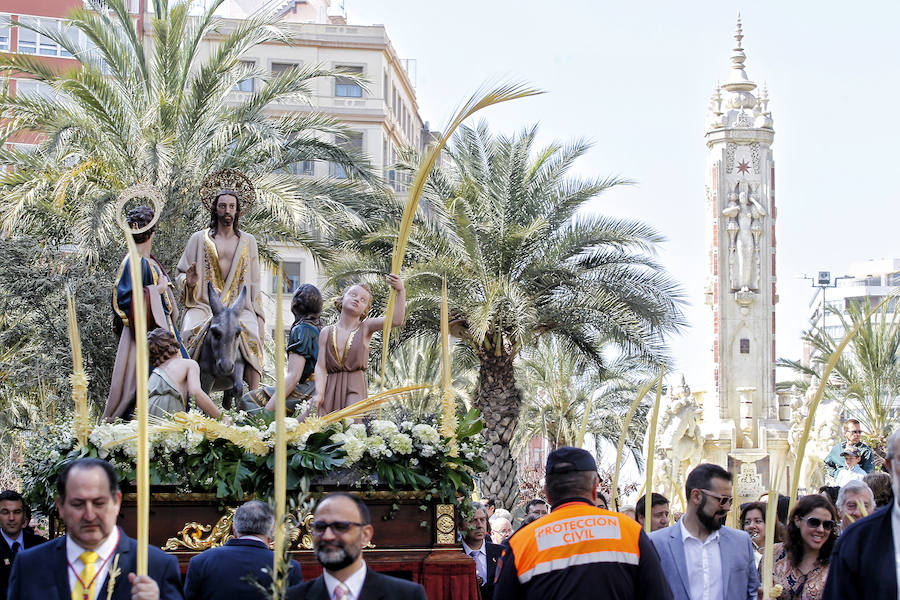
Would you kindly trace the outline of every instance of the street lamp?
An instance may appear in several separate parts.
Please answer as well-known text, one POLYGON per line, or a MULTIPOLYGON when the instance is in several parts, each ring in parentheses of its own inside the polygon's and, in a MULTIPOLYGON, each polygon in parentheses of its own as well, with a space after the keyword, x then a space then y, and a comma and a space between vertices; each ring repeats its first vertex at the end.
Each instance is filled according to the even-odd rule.
POLYGON ((815 276, 803 275, 802 278, 811 281, 811 287, 818 287, 821 291, 821 305, 822 323, 821 328, 823 332, 827 334, 826 327, 826 309, 825 290, 828 288, 836 288, 840 279, 851 279, 853 276, 847 275, 832 277, 831 271, 818 271, 815 276))

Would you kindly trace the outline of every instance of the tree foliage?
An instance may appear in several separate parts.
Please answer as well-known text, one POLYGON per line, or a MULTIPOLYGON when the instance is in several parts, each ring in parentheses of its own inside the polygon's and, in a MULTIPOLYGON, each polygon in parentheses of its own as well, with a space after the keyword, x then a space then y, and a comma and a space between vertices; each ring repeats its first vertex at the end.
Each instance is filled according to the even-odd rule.
MULTIPOLYGON (((858 322, 862 325, 839 359, 826 384, 826 395, 837 400, 859 420, 876 445, 881 446, 900 424, 900 417, 894 407, 900 393, 900 316, 897 312, 896 300, 890 300, 867 320, 868 303, 851 302, 844 312, 828 307, 827 312, 839 321, 843 331, 850 331, 858 322)), ((781 358, 776 365, 790 369, 802 377, 797 380, 779 383, 781 390, 796 386, 803 393, 810 386, 818 386, 823 367, 833 355, 843 336, 836 338, 820 327, 805 332, 802 339, 812 349, 809 364, 800 361, 781 358)))
MULTIPOLYGON (((535 148, 536 127, 511 136, 495 135, 482 123, 475 128, 461 126, 446 154, 446 162, 432 173, 423 192, 404 267, 408 290, 408 321, 398 334, 402 338, 439 330, 441 278, 447 278, 452 332, 480 366, 472 403, 484 414, 489 445, 486 493, 511 506, 516 494, 514 462, 508 448, 518 420, 521 399, 513 368, 518 355, 542 338, 553 338, 564 353, 580 357, 600 370, 605 369, 604 351, 612 345, 625 355, 653 362, 666 356, 664 336, 682 324, 679 289, 651 256, 662 237, 650 227, 635 221, 610 218, 596 211, 586 210, 587 203, 611 188, 629 182, 619 178, 578 179, 566 175, 570 168, 590 147, 582 141, 535 148)), ((344 233, 346 253, 328 266, 329 279, 334 283, 385 273, 402 209, 398 202, 379 205, 362 225, 344 233)), ((412 155, 405 161, 409 168, 418 162, 412 155)))

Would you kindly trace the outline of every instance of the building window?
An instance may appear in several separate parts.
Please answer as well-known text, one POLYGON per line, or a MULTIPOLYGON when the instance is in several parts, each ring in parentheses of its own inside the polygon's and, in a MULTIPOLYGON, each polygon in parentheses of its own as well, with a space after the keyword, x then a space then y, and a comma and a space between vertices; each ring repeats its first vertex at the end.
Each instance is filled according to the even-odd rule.
MULTIPOLYGON (((282 267, 282 294, 293 294, 303 281, 303 262, 283 262, 282 267)), ((273 292, 277 292, 277 276, 273 276, 272 285, 273 292)))
MULTIPOLYGON (((23 54, 64 57, 71 58, 71 54, 51 39, 23 27, 19 27, 17 51, 23 54)), ((57 29, 72 39, 77 40, 79 35, 77 31, 69 31, 70 28, 66 27, 61 20, 48 18, 22 17, 18 20, 24 24, 34 25, 49 29, 57 29)))
POLYGON ((315 161, 311 160, 306 160, 293 163, 289 166, 289 172, 295 175, 312 176, 315 170, 315 161))
POLYGON ((298 66, 296 63, 274 62, 271 65, 271 74, 274 76, 279 76, 291 70, 298 66))
POLYGON ((0 25, 0 51, 4 51, 8 52, 10 49, 10 27, 7 25, 0 25))
POLYGON ((750 340, 747 338, 740 338, 740 354, 749 354, 750 350, 750 340))
MULTIPOLYGON (((243 92, 247 92, 252 93, 254 90, 254 80, 253 76, 248 78, 240 81, 233 86, 233 91, 243 92)), ((253 68, 255 65, 255 63, 247 61, 242 61, 243 65, 247 68, 253 68)))
POLYGON ((25 94, 31 97, 37 97, 49 99, 55 97, 55 93, 52 87, 45 83, 32 79, 16 79, 16 95, 25 94))
MULTIPOLYGON (((352 154, 361 155, 363 148, 363 132, 349 132, 346 139, 340 142, 340 146, 352 154)), ((342 165, 333 162, 333 174, 335 178, 341 179, 345 179, 348 177, 346 171, 342 165)))
POLYGON ((387 72, 383 72, 383 80, 382 97, 385 104, 387 105, 389 101, 389 78, 387 72))
MULTIPOLYGON (((340 97, 347 97, 362 98, 362 87, 355 81, 346 77, 339 77, 335 78, 335 96, 340 97)), ((355 66, 337 66, 337 69, 360 76, 363 74, 363 67, 355 66)))

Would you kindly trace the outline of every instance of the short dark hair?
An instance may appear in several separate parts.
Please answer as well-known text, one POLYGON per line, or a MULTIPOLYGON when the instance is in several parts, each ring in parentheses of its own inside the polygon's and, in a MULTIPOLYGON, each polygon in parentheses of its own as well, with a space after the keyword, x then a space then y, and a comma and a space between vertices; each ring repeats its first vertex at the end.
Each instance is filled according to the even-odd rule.
POLYGON ((825 494, 830 500, 836 507, 840 486, 821 486, 818 491, 819 494, 825 494))
POLYGON ((340 497, 347 498, 355 503, 360 514, 360 522, 364 524, 371 524, 371 518, 369 509, 361 499, 354 495, 346 492, 332 492, 319 499, 317 503, 316 508, 322 503, 327 500, 340 497))
MULTIPOLYGON (((661 494, 653 492, 651 496, 651 508, 657 506, 670 504, 670 501, 666 497, 661 494)), ((636 517, 641 516, 642 518, 645 512, 646 499, 646 495, 643 495, 637 502, 634 509, 635 511, 636 517)))
POLYGON ((890 475, 884 472, 875 471, 865 475, 862 480, 869 486, 873 493, 875 500, 876 507, 879 508, 891 505, 894 499, 890 475))
POLYGON ((570 471, 561 473, 548 473, 545 478, 545 485, 549 504, 554 505, 561 500, 572 497, 590 497, 591 493, 596 487, 597 473, 593 471, 570 471))
MULTIPOLYGON (((150 208, 146 206, 139 206, 127 212, 126 220, 128 225, 133 229, 139 229, 148 225, 153 219, 155 215, 154 211, 150 208)), ((131 235, 136 243, 141 243, 147 241, 156 230, 156 224, 146 231, 131 235)))
POLYGON ((546 501, 540 498, 535 498, 528 502, 525 506, 525 513, 527 514, 532 506, 541 505, 547 505, 546 501))
POLYGON ((493 498, 489 498, 484 500, 483 504, 487 507, 495 508, 495 501, 493 498))
POLYGON ((302 322, 308 323, 316 327, 321 328, 321 322, 320 318, 323 306, 322 298, 320 290, 316 286, 306 283, 299 286, 292 296, 291 306, 291 310, 294 317, 292 328, 302 322))
POLYGON ((799 527, 794 522, 795 517, 804 518, 816 508, 822 508, 828 511, 834 523, 827 539, 819 550, 817 563, 821 565, 828 565, 834 544, 837 538, 837 527, 839 520, 837 510, 830 500, 819 494, 810 494, 799 499, 790 514, 786 527, 786 533, 784 547, 793 566, 799 567, 803 558, 805 547, 799 527))
POLYGON ((75 469, 81 469, 85 470, 93 468, 101 468, 106 475, 109 482, 110 495, 114 497, 119 491, 119 481, 114 469, 111 464, 103 460, 96 458, 81 458, 68 463, 62 470, 57 479, 57 494, 61 501, 65 501, 66 491, 66 484, 70 472, 75 469))
POLYGON ((271 508, 267 503, 257 500, 247 502, 239 507, 235 512, 233 516, 233 527, 235 532, 238 536, 249 535, 258 535, 271 536, 275 518, 271 508))
POLYGON ((690 497, 692 491, 696 489, 709 489, 712 478, 719 478, 731 482, 732 480, 732 474, 720 466, 710 463, 702 463, 692 470, 689 474, 686 480, 685 485, 686 498, 690 497))
POLYGON ((3 490, 0 494, 0 502, 5 501, 16 501, 21 502, 24 508, 25 503, 21 494, 13 490, 3 490))
MULTIPOLYGON (((757 502, 749 502, 741 505, 741 510, 739 520, 739 524, 742 530, 744 528, 747 515, 751 510, 758 510, 761 512, 764 523, 766 521, 767 513, 767 502, 755 501, 757 502)), ((774 528, 774 542, 778 543, 782 541, 782 525, 776 517, 776 522, 774 528)))

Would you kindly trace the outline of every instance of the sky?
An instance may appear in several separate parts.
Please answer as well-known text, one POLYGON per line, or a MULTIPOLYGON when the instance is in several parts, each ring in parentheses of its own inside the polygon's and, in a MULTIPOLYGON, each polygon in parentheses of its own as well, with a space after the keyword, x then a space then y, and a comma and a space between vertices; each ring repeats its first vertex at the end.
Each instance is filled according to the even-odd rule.
POLYGON ((900 125, 894 101, 900 100, 900 72, 895 27, 900 18, 900 2, 839 3, 827 1, 681 2, 495 1, 345 0, 350 24, 383 24, 400 57, 417 60, 416 90, 421 117, 439 131, 460 103, 486 80, 522 80, 549 92, 543 96, 492 107, 479 114, 497 131, 511 133, 538 122, 540 144, 585 138, 595 145, 571 172, 582 177, 623 176, 637 184, 612 190, 593 201, 592 210, 651 223, 667 238, 658 251, 658 259, 685 292, 687 328, 670 342, 676 370, 684 373, 693 390, 709 389, 711 312, 702 299, 708 268, 704 227, 705 115, 716 82, 727 80, 737 12, 742 12, 746 72, 752 81, 767 84, 775 129, 777 276, 776 355, 799 359, 813 288, 800 276, 824 270, 843 275, 853 261, 900 256, 897 238, 898 188, 893 175, 900 125))

